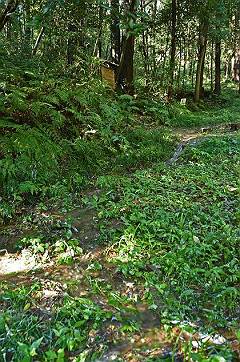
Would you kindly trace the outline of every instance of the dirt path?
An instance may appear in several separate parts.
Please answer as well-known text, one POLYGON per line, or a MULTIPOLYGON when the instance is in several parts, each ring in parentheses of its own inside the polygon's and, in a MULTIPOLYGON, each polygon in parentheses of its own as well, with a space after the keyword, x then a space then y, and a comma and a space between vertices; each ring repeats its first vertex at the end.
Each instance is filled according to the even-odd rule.
POLYGON ((175 164, 178 160, 186 147, 187 146, 195 146, 203 141, 212 137, 220 136, 233 135, 240 129, 240 124, 221 124, 223 125, 211 126, 202 128, 186 129, 185 128, 175 129, 174 133, 175 133, 177 137, 181 140, 180 144, 178 145, 174 154, 166 163, 169 165, 175 164))
MULTIPOLYGON (((153 357, 179 361, 184 361, 183 356, 174 350, 174 341, 178 340, 183 343, 191 339, 200 344, 209 336, 184 334, 181 329, 172 325, 171 336, 166 331, 160 321, 158 311, 151 310, 141 301, 142 289, 135 281, 123 277, 109 260, 105 245, 100 245, 96 242, 100 234, 100 226, 96 209, 78 207, 65 214, 58 211, 43 211, 35 210, 32 215, 31 222, 6 228, 5 233, 0 239, 0 249, 2 249, 0 257, 0 281, 7 281, 11 286, 30 285, 36 283, 41 284, 42 298, 39 304, 35 306, 35 313, 39 313, 45 316, 50 316, 52 307, 68 293, 73 297, 88 297, 103 308, 112 311, 121 310, 122 324, 114 318, 106 324, 100 334, 101 343, 108 345, 108 350, 98 362, 103 362, 115 360, 136 362, 145 361, 153 357), (72 233, 73 237, 80 238, 83 251, 82 256, 76 257, 72 265, 57 265, 55 258, 43 260, 23 250, 22 252, 14 252, 14 247, 17 240, 23 237, 38 237, 39 233, 46 235, 46 239, 64 234, 66 230, 72 233), (124 333, 120 330, 126 321, 132 331, 129 337, 129 330, 124 333), (108 286, 109 293, 101 286, 108 286), (114 303, 110 302, 112 297, 114 303)), ((180 129, 175 130, 175 134, 179 137, 181 141, 172 157, 166 164, 171 165, 176 163, 187 145, 195 146, 206 139, 217 136, 234 134, 239 128, 232 125, 220 126, 192 130, 180 129)), ((225 342, 225 336, 217 336, 211 343, 216 344, 225 342)), ((110 227, 121 229, 122 224, 114 220, 110 227)))

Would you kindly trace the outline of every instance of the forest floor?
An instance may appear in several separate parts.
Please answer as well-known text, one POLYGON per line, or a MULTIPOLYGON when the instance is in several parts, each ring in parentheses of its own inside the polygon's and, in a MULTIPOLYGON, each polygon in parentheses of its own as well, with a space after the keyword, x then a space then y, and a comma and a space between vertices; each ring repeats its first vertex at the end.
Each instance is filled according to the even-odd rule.
POLYGON ((0 283, 1 287, 0 308, 0 361, 130 361, 240 361, 239 286, 239 214, 240 138, 237 123, 217 127, 177 128, 172 131, 180 140, 175 152, 167 162, 156 163, 149 167, 122 174, 109 174, 98 177, 93 188, 69 199, 54 204, 50 201, 25 210, 12 224, 2 227, 0 239, 0 283))

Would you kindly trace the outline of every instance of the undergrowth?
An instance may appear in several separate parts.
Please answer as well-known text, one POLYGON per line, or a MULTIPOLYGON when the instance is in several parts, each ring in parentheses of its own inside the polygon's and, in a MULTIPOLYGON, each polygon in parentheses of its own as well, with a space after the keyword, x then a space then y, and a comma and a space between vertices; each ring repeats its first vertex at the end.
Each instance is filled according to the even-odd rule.
POLYGON ((179 101, 169 108, 169 116, 171 120, 171 125, 175 127, 198 127, 211 126, 223 124, 240 124, 239 105, 239 101, 240 97, 236 90, 234 90, 230 87, 226 86, 221 96, 219 97, 213 96, 209 99, 205 99, 201 103, 197 105, 190 99, 187 100, 186 105, 181 105, 179 101))
POLYGON ((186 106, 175 103, 167 104, 162 101, 115 94, 97 79, 70 80, 14 68, 1 73, 0 113, 0 221, 5 222, 24 206, 30 208, 38 202, 42 222, 35 230, 36 214, 27 211, 22 221, 32 229, 30 234, 16 244, 22 252, 27 249, 36 260, 52 262, 59 266, 72 267, 84 256, 85 244, 71 220, 54 222, 48 214, 48 205, 53 211, 56 199, 60 199, 66 214, 75 197, 79 204, 96 209, 100 230, 95 242, 106 246, 105 256, 111 268, 120 281, 137 287, 130 296, 100 276, 106 267, 99 259, 87 265, 83 278, 90 292, 85 299, 70 293, 79 281, 72 279, 65 288, 64 283, 54 285, 55 290, 62 289, 60 294, 53 294, 39 281, 13 288, 9 283, 2 283, 0 298, 0 360, 5 361, 95 361, 105 353, 114 337, 104 336, 104 331, 109 322, 117 323, 120 336, 141 332, 136 317, 138 303, 145 303, 165 329, 172 350, 180 351, 186 358, 201 361, 234 360, 235 354, 227 342, 220 346, 214 346, 204 342, 201 347, 193 349, 191 341, 181 341, 182 333, 217 335, 222 330, 233 331, 235 338, 239 338, 239 321, 236 317, 239 311, 239 188, 239 135, 214 137, 187 148, 175 165, 168 166, 164 163, 172 154, 177 141, 169 129, 175 126, 192 126, 239 122, 237 95, 230 101, 231 89, 217 102, 209 101, 204 105, 194 106, 189 100, 186 106), (98 191, 94 196, 84 196, 83 189, 91 185, 98 191), (92 302, 92 294, 101 296, 105 304, 92 302), (172 332, 172 322, 180 328, 178 334, 172 332), (50 293, 51 305, 46 304, 45 293, 50 293), (45 223, 51 224, 51 233, 45 223))
POLYGON ((168 157, 174 142, 168 131, 160 127, 166 121, 164 117, 160 118, 157 108, 147 110, 146 102, 136 101, 131 96, 123 95, 116 95, 97 79, 90 80, 86 79, 79 83, 75 80, 70 81, 64 78, 58 79, 17 68, 8 73, 2 72, 0 77, 5 80, 1 83, 0 96, 0 163, 1 171, 0 176, 1 204, 0 208, 2 217, 7 218, 13 215, 17 206, 27 199, 31 202, 35 199, 46 196, 50 197, 80 190, 84 187, 90 177, 107 169, 111 169, 116 172, 142 165, 168 157), (148 129, 149 122, 147 114, 152 122, 155 116, 155 126, 159 127, 155 132, 148 129), (146 114, 146 125, 141 123, 140 115, 143 110, 146 114))
POLYGON ((95 360, 102 353, 101 348, 96 347, 101 340, 101 336, 97 334, 103 323, 111 318, 111 313, 102 309, 87 298, 75 298, 67 297, 60 303, 55 303, 54 309, 51 313, 46 309, 42 308, 38 308, 38 299, 41 299, 42 292, 39 284, 34 284, 30 287, 21 287, 17 288, 12 291, 8 289, 6 285, 2 284, 2 290, 0 298, 0 304, 2 309, 0 317, 0 361, 4 361, 29 362, 34 360, 49 361, 55 361, 62 362, 75 355, 77 349, 78 361, 95 360))
POLYGON ((46 72, 31 63, 31 72, 25 65, 10 66, 8 62, 0 71, 0 204, 0 215, 5 220, 13 216, 19 206, 28 200, 30 204, 44 197, 55 197, 82 190, 93 176, 110 170, 114 173, 121 173, 168 159, 176 141, 169 131, 168 126, 195 126, 207 124, 239 121, 237 104, 238 100, 237 95, 233 97, 233 91, 229 90, 219 101, 196 107, 190 102, 187 106, 183 106, 178 102, 168 105, 160 99, 151 100, 146 98, 115 94, 97 78, 67 78, 62 75, 57 77, 55 73, 46 72), (228 105, 231 97, 231 107, 228 105), (224 104, 224 111, 220 110, 224 104))
MULTIPOLYGON (((141 327, 136 314, 136 307, 145 303, 148 307, 147 312, 152 311, 159 322, 154 334, 162 336, 158 342, 152 342, 150 349, 159 351, 159 357, 143 357, 137 354, 137 360, 156 361, 178 359, 184 360, 209 361, 233 361, 238 359, 230 342, 221 336, 231 332, 236 343, 239 338, 239 247, 239 162, 240 140, 239 135, 217 137, 213 136, 193 147, 188 147, 175 166, 167 166, 161 162, 150 168, 119 176, 113 175, 98 177, 96 186, 102 191, 97 195, 83 198, 82 203, 97 209, 100 228, 99 243, 104 243, 107 265, 102 259, 90 260, 88 265, 80 280, 74 279, 75 268, 70 280, 61 279, 61 283, 50 286, 48 276, 31 280, 30 285, 23 281, 21 286, 13 286, 7 282, 1 284, 0 304, 1 312, 0 320, 1 360, 25 361, 96 361, 102 357, 116 337, 133 338, 135 334, 141 333, 141 327), (81 298, 78 294, 88 280, 87 297, 81 298), (164 345, 170 346, 171 354, 165 358, 161 350, 164 345), (110 273, 117 275, 118 285, 111 284, 110 273), (121 227, 116 228, 108 227, 119 219, 121 227), (219 335, 224 340, 218 344, 211 342, 211 338, 219 340, 219 335), (134 292, 130 293, 130 286, 134 287, 134 292), (72 293, 76 285, 77 293, 72 293), (48 294, 53 289, 56 294, 48 294), (111 333, 106 332, 110 326, 111 333), (127 285, 129 289, 122 288, 127 285)), ((68 227, 62 231, 65 238, 48 239, 24 238, 19 246, 23 248, 28 247, 33 254, 44 254, 46 250, 61 263, 74 263, 75 256, 82 255, 80 247, 85 241, 72 239, 71 225, 63 225, 68 227), (70 251, 72 258, 61 258, 70 251)), ((131 347, 134 353, 140 349, 138 344, 131 347)), ((80 260, 76 258, 76 264, 81 265, 80 260)))
POLYGON ((102 177, 98 179, 98 184, 104 191, 100 196, 91 201, 94 206, 98 208, 102 220, 120 219, 124 226, 121 231, 106 231, 105 240, 112 240, 109 250, 109 260, 115 264, 122 275, 142 282, 145 288, 145 296, 150 308, 157 311, 163 318, 167 316, 179 320, 187 319, 204 322, 205 326, 215 329, 237 323, 235 318, 239 310, 239 247, 239 186, 240 166, 239 162, 240 140, 238 136, 234 137, 212 138, 196 147, 188 148, 177 165, 170 167, 160 164, 154 168, 136 172, 132 175, 120 178, 102 177))

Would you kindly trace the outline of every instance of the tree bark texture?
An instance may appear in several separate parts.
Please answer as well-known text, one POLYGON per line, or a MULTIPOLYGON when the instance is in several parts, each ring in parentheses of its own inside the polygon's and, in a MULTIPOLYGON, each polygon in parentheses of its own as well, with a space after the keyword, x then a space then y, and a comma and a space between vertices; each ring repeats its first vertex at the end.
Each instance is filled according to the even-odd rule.
MULTIPOLYGON (((125 90, 128 94, 134 94, 134 54, 135 40, 135 36, 131 30, 132 29, 128 29, 124 38, 119 67, 117 81, 118 85, 125 90)), ((129 7, 129 15, 130 19, 128 20, 134 19, 134 15, 136 11, 138 0, 131 0, 129 7)))
POLYGON ((119 1, 120 0, 111 0, 111 53, 112 61, 118 64, 119 64, 120 60, 121 52, 121 43, 120 26, 119 1))
POLYGON ((205 21, 200 25, 199 38, 199 48, 198 59, 196 76, 195 93, 195 101, 196 103, 200 101, 200 99, 203 95, 203 85, 204 65, 206 52, 207 42, 208 24, 209 23, 205 21))
POLYGON ((176 46, 176 36, 177 16, 177 0, 172 0, 171 19, 171 41, 170 60, 169 76, 168 95, 168 100, 171 100, 173 96, 174 75, 175 69, 176 46))
POLYGON ((221 41, 217 41, 215 45, 215 83, 214 92, 216 95, 220 95, 221 91, 221 41))

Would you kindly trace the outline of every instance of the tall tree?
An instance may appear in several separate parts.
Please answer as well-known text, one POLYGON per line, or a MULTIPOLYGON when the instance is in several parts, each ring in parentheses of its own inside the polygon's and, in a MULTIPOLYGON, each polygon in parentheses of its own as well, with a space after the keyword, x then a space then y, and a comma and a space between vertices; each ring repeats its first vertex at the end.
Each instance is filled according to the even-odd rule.
POLYGON ((31 21, 31 0, 25 0, 24 3, 25 16, 24 27, 24 42, 23 40, 24 50, 25 54, 30 55, 32 51, 32 46, 31 42, 32 34, 32 28, 30 23, 31 21))
POLYGON ((120 25, 120 15, 119 10, 120 12, 120 7, 119 0, 111 0, 111 55, 112 59, 115 63, 119 63, 120 62, 121 50, 121 44, 120 25))
POLYGON ((0 32, 4 27, 6 23, 7 23, 11 16, 16 10, 18 6, 19 3, 18 0, 8 0, 6 4, 5 8, 0 15, 0 32))
POLYGON ((74 61, 74 57, 76 52, 77 38, 76 40, 77 29, 76 24, 71 21, 68 26, 68 31, 67 50, 67 63, 68 65, 72 65, 74 61))
POLYGON ((199 26, 199 48, 198 55, 197 70, 196 74, 195 95, 195 102, 199 102, 200 99, 203 94, 203 86, 204 66, 205 58, 207 47, 207 38, 209 26, 209 21, 207 17, 206 17, 201 20, 201 22, 199 26))
POLYGON ((130 94, 134 94, 134 56, 135 36, 135 32, 136 12, 138 4, 138 0, 126 0, 127 9, 127 18, 126 35, 125 33, 122 49, 121 56, 118 73, 118 84, 120 87, 124 87, 126 91, 130 94))
POLYGON ((234 47, 233 52, 233 56, 232 77, 234 81, 239 83, 239 94, 240 92, 240 34, 239 30, 240 22, 240 10, 238 6, 235 10, 234 17, 233 16, 234 21, 234 25, 233 29, 234 33, 234 40, 233 45, 234 47))
POLYGON ((215 45, 215 83, 214 92, 217 96, 218 95, 221 93, 221 42, 222 41, 218 40, 215 45))
POLYGON ((170 60, 169 76, 168 95, 168 99, 171 100, 173 95, 174 74, 175 70, 176 47, 176 40, 177 20, 177 0, 172 0, 171 7, 171 41, 170 60))
POLYGON ((224 0, 220 0, 216 3, 215 10, 215 24, 213 25, 216 29, 213 29, 213 38, 215 45, 215 79, 214 92, 216 95, 220 95, 221 91, 221 76, 222 48, 223 40, 226 38, 227 30, 229 26, 229 22, 228 17, 229 11, 227 11, 227 8, 231 9, 232 4, 229 5, 229 1, 224 0))

